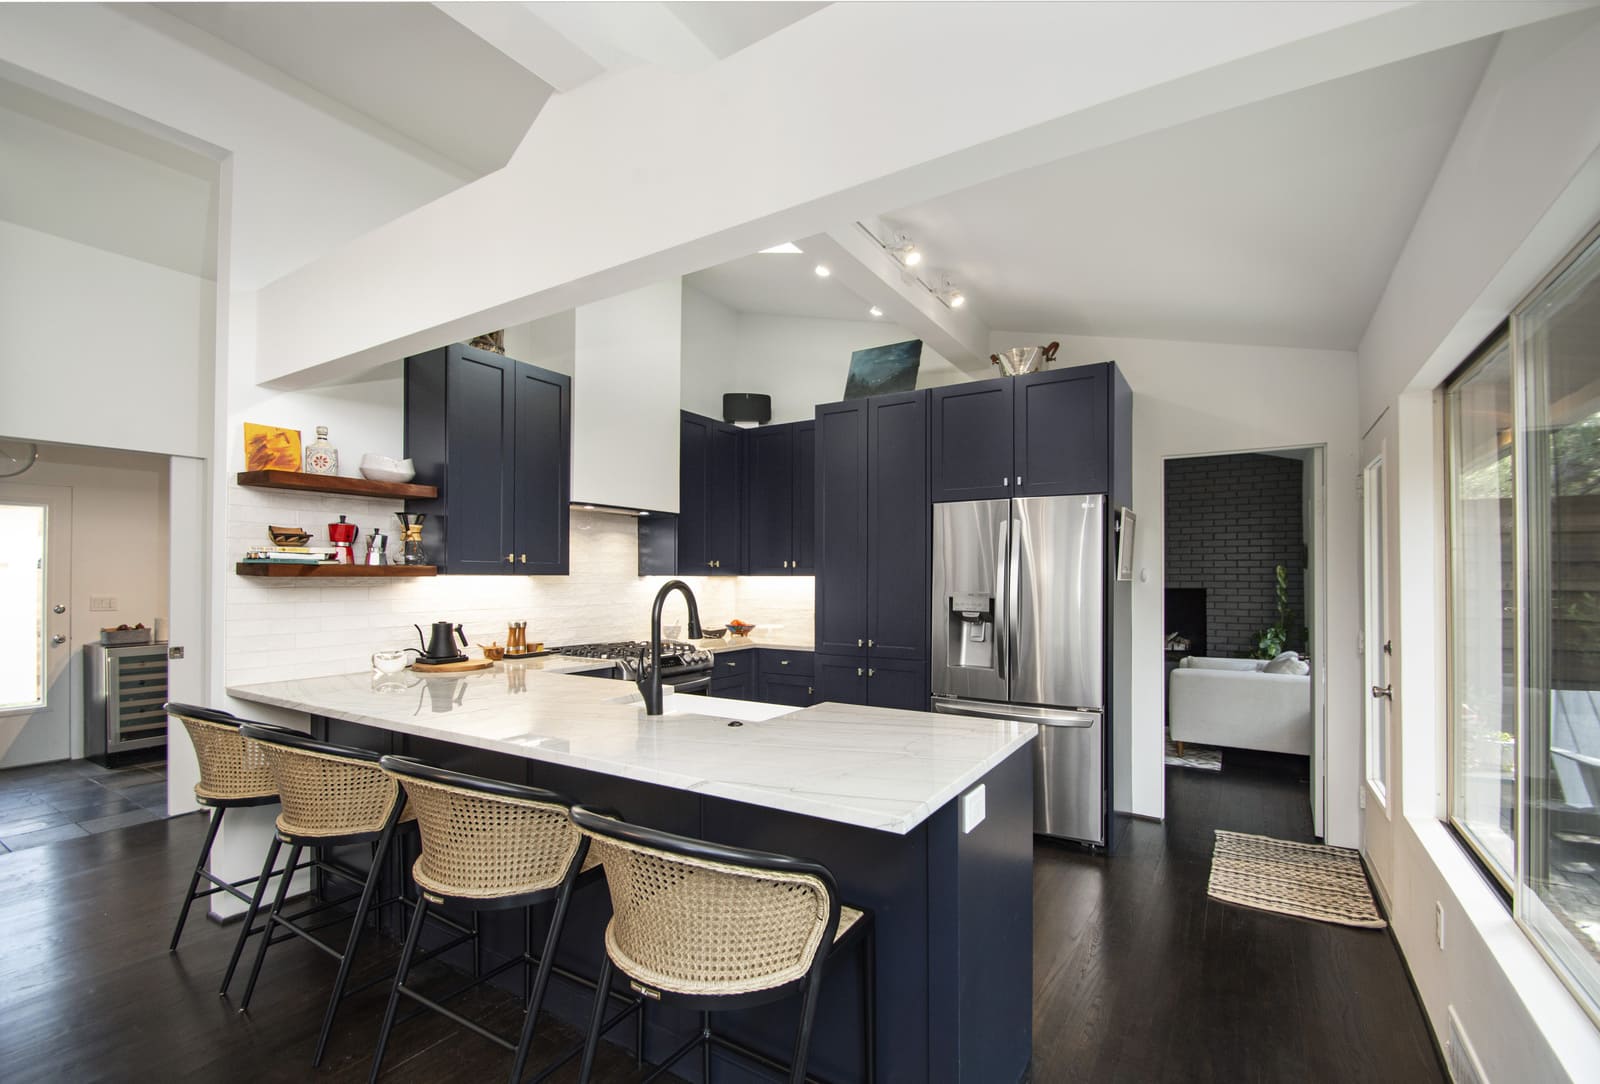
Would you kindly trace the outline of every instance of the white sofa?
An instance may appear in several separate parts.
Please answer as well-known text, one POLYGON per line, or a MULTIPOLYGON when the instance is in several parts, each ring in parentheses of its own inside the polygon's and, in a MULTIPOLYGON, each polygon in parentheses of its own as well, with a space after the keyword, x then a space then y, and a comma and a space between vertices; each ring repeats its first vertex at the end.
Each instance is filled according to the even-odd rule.
POLYGON ((1265 673, 1266 660, 1190 657, 1183 658, 1170 675, 1168 704, 1169 732, 1174 741, 1302 755, 1312 754, 1311 684, 1309 675, 1265 673))

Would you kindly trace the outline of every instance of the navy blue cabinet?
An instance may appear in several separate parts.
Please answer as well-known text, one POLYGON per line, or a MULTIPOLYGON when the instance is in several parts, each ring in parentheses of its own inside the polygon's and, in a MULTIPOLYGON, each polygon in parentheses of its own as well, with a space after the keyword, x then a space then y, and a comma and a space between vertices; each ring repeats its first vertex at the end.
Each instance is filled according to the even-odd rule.
POLYGON ((931 515, 928 488, 928 395, 925 391, 870 397, 868 436, 867 624, 865 629, 869 659, 927 659, 929 622, 928 614, 931 571, 931 515))
POLYGON ((1112 468, 1112 364, 1104 363, 1040 372, 1014 378, 1004 377, 934 389, 931 395, 930 449, 931 491, 933 502, 1110 492, 1112 468))
POLYGON ((809 574, 813 567, 815 463, 815 425, 811 422, 767 426, 743 431, 746 487, 745 512, 747 531, 745 570, 750 575, 780 575, 809 574))
POLYGON ((714 655, 713 670, 709 694, 715 697, 745 700, 755 700, 757 687, 757 668, 756 651, 741 651, 714 655))
POLYGON ((868 408, 864 399, 819 406, 816 412, 815 643, 818 653, 865 658, 867 629, 867 488, 868 408))
POLYGON ((817 498, 816 684, 818 698, 867 703, 867 668, 879 661, 926 661, 931 547, 928 478, 928 392, 911 392, 827 405, 817 408, 817 498))
POLYGON ((1015 495, 1027 497, 1109 492, 1111 465, 1110 424, 1110 363, 1046 371, 1012 379, 1015 384, 1013 411, 1015 495))
POLYGON ((892 659, 872 659, 868 669, 865 685, 865 703, 871 706, 916 711, 928 711, 931 694, 927 662, 892 659))
POLYGON ((930 465, 932 501, 937 502, 1005 498, 1010 496, 1013 467, 1013 378, 1003 378, 939 387, 930 392, 930 465))
POLYGON ((866 703, 867 685, 865 660, 854 655, 832 655, 817 653, 814 663, 814 702, 828 702, 862 704, 866 703))
POLYGON ((430 561, 449 574, 566 574, 568 565, 571 378, 499 355, 457 344, 405 359, 404 453, 416 462, 417 481, 439 487, 437 499, 407 501, 407 511, 425 513, 424 542, 430 561))
POLYGON ((639 524, 639 571, 641 575, 739 575, 744 567, 745 504, 743 494, 744 443, 739 428, 689 412, 680 413, 679 513, 641 517, 639 524))

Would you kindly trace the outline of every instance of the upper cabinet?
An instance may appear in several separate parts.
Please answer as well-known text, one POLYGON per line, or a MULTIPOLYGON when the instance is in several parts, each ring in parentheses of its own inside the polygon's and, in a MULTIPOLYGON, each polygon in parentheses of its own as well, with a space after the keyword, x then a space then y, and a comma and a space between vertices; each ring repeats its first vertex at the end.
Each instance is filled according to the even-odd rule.
POLYGON ((571 420, 571 378, 499 355, 457 344, 405 359, 405 455, 416 462, 416 481, 438 487, 438 498, 407 500, 406 511, 424 513, 424 543, 430 559, 445 574, 567 574, 568 566, 569 479, 571 420))
POLYGON ((818 406, 816 418, 816 576, 816 651, 865 659, 927 659, 930 534, 928 491, 928 392, 919 391, 818 406))
POLYGON ((932 498, 936 502, 995 498, 1108 492, 1112 489, 1113 451, 1114 383, 1125 388, 1110 362, 994 379, 932 390, 931 454, 932 498))
POLYGON ((639 525, 639 570, 641 575, 737 575, 743 571, 745 516, 742 488, 744 452, 743 434, 737 427, 689 412, 680 413, 679 474, 679 512, 675 515, 653 515, 641 518, 639 525))
POLYGON ((812 574, 814 560, 815 422, 770 425, 744 431, 747 535, 746 570, 751 575, 812 574))

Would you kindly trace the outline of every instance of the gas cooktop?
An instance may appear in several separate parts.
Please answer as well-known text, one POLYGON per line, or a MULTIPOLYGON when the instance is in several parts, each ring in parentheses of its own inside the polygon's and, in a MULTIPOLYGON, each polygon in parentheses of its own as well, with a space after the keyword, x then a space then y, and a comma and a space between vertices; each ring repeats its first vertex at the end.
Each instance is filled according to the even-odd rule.
MULTIPOLYGON (((579 657, 621 661, 636 664, 641 655, 648 655, 650 646, 648 641, 619 641, 550 647, 555 654, 579 657)), ((662 641, 660 660, 663 674, 695 672, 709 669, 712 664, 711 654, 687 642, 675 641, 662 641)))

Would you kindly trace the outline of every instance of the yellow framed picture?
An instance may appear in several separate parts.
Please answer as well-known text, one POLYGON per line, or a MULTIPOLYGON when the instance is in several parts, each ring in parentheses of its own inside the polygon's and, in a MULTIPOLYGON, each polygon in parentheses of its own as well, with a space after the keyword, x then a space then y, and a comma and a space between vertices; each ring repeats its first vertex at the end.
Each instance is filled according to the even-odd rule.
POLYGON ((248 423, 244 423, 244 438, 246 469, 250 471, 275 470, 299 472, 302 468, 301 436, 298 430, 248 423))

